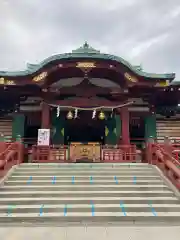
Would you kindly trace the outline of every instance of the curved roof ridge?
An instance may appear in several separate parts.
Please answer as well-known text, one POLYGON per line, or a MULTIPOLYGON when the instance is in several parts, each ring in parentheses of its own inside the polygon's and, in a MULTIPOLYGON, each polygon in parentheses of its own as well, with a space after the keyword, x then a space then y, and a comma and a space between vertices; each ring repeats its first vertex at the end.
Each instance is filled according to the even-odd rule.
POLYGON ((46 65, 51 62, 57 60, 66 60, 71 58, 88 59, 106 60, 110 60, 115 61, 121 64, 122 64, 131 70, 131 71, 140 76, 148 78, 170 79, 174 79, 175 77, 175 73, 165 73, 161 74, 153 73, 148 73, 142 70, 141 66, 134 66, 124 59, 118 56, 105 53, 101 53, 100 51, 93 48, 86 42, 85 42, 83 46, 74 50, 70 53, 57 54, 49 57, 45 59, 38 64, 32 64, 28 63, 27 65, 27 69, 23 71, 19 71, 11 72, 1 71, 0 74, 1 77, 10 76, 24 76, 32 74, 38 71, 46 65))

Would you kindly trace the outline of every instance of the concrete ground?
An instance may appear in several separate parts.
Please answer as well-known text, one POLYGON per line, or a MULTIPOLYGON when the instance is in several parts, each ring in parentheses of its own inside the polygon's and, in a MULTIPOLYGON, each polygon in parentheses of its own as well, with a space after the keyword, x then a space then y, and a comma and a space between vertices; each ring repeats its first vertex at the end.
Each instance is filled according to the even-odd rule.
POLYGON ((77 226, 75 227, 10 227, 0 228, 0 239, 5 240, 39 240, 43 239, 43 240, 47 239, 54 240, 91 240, 117 240, 121 239, 126 240, 180 240, 180 227, 161 227, 150 227, 146 226, 142 227, 138 226, 126 226, 118 227, 120 226, 96 227, 90 227, 92 226, 86 227, 77 226))

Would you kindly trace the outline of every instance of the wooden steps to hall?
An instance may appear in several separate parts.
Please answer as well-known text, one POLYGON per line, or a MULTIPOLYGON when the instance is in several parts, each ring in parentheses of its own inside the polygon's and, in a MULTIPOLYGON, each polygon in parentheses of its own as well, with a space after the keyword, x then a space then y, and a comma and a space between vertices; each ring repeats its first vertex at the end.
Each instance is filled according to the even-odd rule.
POLYGON ((1 136, 2 134, 6 137, 11 137, 12 135, 12 120, 10 119, 6 119, 0 118, 0 132, 1 136))
POLYGON ((180 141, 180 120, 174 120, 170 119, 172 120, 157 120, 156 126, 157 132, 157 138, 158 142, 163 142, 165 137, 169 137, 173 141, 180 141))

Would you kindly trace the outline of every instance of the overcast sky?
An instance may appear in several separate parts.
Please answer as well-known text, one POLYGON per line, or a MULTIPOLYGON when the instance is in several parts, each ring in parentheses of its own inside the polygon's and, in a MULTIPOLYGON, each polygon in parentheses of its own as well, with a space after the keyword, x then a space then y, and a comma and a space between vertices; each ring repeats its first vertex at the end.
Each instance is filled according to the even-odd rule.
POLYGON ((180 80, 180 0, 0 0, 0 70, 22 70, 26 68, 26 62, 37 63, 52 55, 60 53, 68 52, 79 47, 86 41, 93 47, 103 52, 117 55, 124 58, 133 64, 141 64, 144 70, 150 72, 162 73, 167 72, 176 72, 176 80, 180 80))

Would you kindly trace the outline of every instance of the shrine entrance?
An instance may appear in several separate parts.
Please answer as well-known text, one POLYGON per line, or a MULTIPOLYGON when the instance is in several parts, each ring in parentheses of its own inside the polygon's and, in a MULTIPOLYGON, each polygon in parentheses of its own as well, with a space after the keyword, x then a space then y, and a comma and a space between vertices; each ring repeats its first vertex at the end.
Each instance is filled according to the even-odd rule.
POLYGON ((92 119, 92 115, 91 117, 90 114, 86 112, 86 113, 81 114, 81 117, 76 119, 68 120, 66 122, 66 129, 64 139, 65 144, 69 144, 74 142, 78 142, 86 144, 87 143, 93 142, 97 142, 103 145, 105 140, 105 121, 104 121, 97 119, 92 119))
POLYGON ((66 120, 65 132, 64 139, 64 143, 65 145, 69 145, 70 155, 70 159, 74 162, 91 162, 100 161, 100 158, 101 146, 104 145, 105 137, 105 121, 101 120, 97 119, 99 118, 92 119, 92 112, 84 111, 85 112, 80 112, 79 115, 76 119, 66 120))
POLYGON ((131 116, 129 126, 130 135, 130 139, 131 143, 136 145, 137 147, 141 149, 143 147, 145 139, 145 125, 144 118, 139 116, 131 116))

